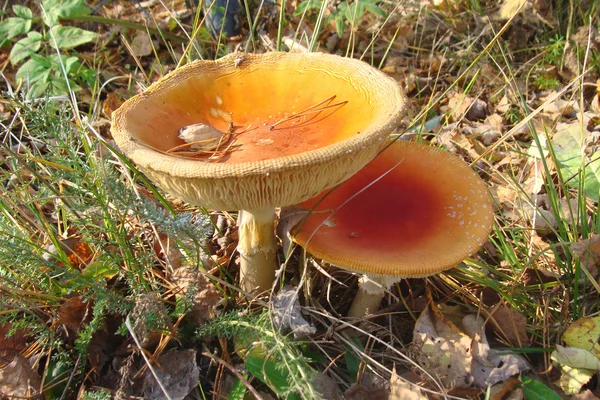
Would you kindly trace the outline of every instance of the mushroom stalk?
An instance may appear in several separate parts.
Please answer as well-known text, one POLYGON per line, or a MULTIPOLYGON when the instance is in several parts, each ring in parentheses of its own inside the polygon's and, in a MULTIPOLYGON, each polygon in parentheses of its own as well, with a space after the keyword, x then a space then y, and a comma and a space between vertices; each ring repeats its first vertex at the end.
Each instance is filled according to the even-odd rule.
POLYGON ((388 276, 370 276, 364 275, 359 278, 359 287, 348 314, 349 317, 354 317, 361 318, 378 310, 387 288, 388 289, 401 278, 399 278, 388 276))
POLYGON ((277 268, 276 253, 276 241, 274 231, 274 208, 266 208, 268 209, 250 211, 246 210, 239 211, 238 226, 239 240, 237 248, 240 254, 240 280, 241 288, 248 292, 253 292, 257 287, 259 292, 270 290, 275 278, 275 272, 277 268))

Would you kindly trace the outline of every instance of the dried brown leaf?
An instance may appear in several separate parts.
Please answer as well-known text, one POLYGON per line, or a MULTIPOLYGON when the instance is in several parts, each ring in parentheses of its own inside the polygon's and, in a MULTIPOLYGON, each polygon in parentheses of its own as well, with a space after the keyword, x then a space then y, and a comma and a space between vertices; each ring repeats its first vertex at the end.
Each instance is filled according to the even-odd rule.
POLYGON ((13 327, 13 325, 9 322, 0 327, 0 367, 1 367, 11 362, 17 354, 25 348, 27 344, 27 338, 24 330, 18 330, 11 334, 13 327))
POLYGON ((499 304, 491 313, 491 318, 493 330, 507 340, 513 347, 527 347, 530 345, 530 341, 526 331, 527 325, 527 319, 519 311, 512 308, 505 304, 499 304))
POLYGON ((390 395, 389 390, 384 388, 377 388, 369 389, 359 384, 355 383, 347 389, 344 395, 344 400, 388 400, 390 395))
POLYGON ((587 389, 583 391, 582 392, 572 396, 571 397, 572 400, 599 400, 599 398, 593 393, 588 389, 587 389))
POLYGON ((152 54, 153 50, 153 44, 150 35, 145 31, 139 30, 131 43, 131 49, 134 56, 139 57, 147 56, 152 54))
POLYGON ((102 103, 102 110, 106 117, 110 118, 113 111, 117 110, 121 106, 123 102, 115 92, 109 92, 106 99, 102 103))
POLYGON ((598 275, 598 268, 600 265, 600 234, 596 234, 588 239, 583 239, 578 242, 571 245, 570 250, 579 257, 581 265, 591 272, 593 277, 598 275))
POLYGON ((490 400, 506 400, 508 396, 515 400, 519 399, 523 399, 523 394, 520 388, 521 383, 520 380, 514 377, 512 377, 503 381, 492 386, 490 390, 490 400), (519 392, 515 398, 514 392, 519 392))
POLYGON ((41 386, 41 379, 37 372, 31 367, 27 359, 18 354, 11 362, 0 368, 0 394, 11 397, 18 398, 22 398, 35 395, 41 386))
POLYGON ((451 121, 458 121, 464 117, 468 120, 472 121, 485 119, 489 112, 487 103, 479 99, 475 99, 463 93, 454 93, 449 97, 447 108, 448 108, 449 116, 451 121))
POLYGON ((167 310, 163 301, 155 293, 145 294, 140 296, 130 316, 133 321, 133 331, 143 348, 149 348, 155 345, 159 342, 162 333, 166 331, 170 331, 171 326, 167 310))
POLYGON ((413 344, 418 354, 417 360, 429 373, 440 378, 446 387, 452 387, 468 385, 471 369, 472 357, 470 349, 471 345, 471 339, 459 330, 456 326, 446 319, 436 306, 430 303, 429 307, 423 311, 416 322, 413 333, 413 344))
POLYGON ((174 400, 183 400, 198 384, 200 375, 198 366, 196 362, 196 351, 189 349, 187 350, 173 350, 163 354, 158 357, 157 363, 154 367, 157 375, 156 379, 149 369, 145 374, 144 383, 144 399, 149 400, 161 400, 166 398, 162 388, 169 394, 170 398, 174 400), (161 383, 163 388, 157 382, 157 378, 161 383))
POLYGON ((193 293, 192 303, 189 316, 196 324, 200 325, 210 320, 215 316, 217 305, 221 302, 222 298, 220 293, 214 285, 200 270, 186 267, 182 267, 175 270, 170 277, 171 282, 177 287, 176 297, 184 298, 191 293, 193 293))
POLYGON ((66 300, 58 309, 58 319, 57 323, 64 326, 68 331, 70 336, 73 337, 79 332, 79 328, 87 313, 87 308, 88 304, 83 302, 80 297, 74 297, 66 300))

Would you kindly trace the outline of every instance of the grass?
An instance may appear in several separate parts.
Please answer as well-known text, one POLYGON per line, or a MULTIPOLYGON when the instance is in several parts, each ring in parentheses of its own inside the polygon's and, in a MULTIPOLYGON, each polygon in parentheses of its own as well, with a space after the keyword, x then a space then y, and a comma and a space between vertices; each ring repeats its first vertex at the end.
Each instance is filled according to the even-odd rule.
MULTIPOLYGON (((418 140, 454 149, 487 180, 496 204, 496 222, 488 243, 479 253, 456 268, 434 277, 408 280, 395 285, 385 299, 381 313, 358 322, 343 318, 356 290, 356 277, 296 250, 287 261, 283 282, 298 287, 303 312, 317 333, 298 340, 274 327, 266 298, 249 299, 238 294, 234 248, 225 243, 235 235, 234 216, 193 208, 157 190, 111 143, 108 134, 96 128, 103 118, 102 105, 108 90, 127 98, 174 66, 196 58, 216 58, 233 50, 231 44, 209 37, 200 9, 167 35, 156 35, 152 56, 138 57, 109 42, 101 45, 105 52, 86 59, 85 51, 68 53, 113 77, 76 92, 67 91, 61 96, 29 99, 26 85, 11 91, 9 64, 3 66, 5 96, 0 100, 2 119, 0 218, 0 325, 5 342, 11 337, 17 344, 14 354, 0 344, 0 351, 32 361, 46 398, 109 398, 109 394, 136 392, 123 376, 140 383, 147 367, 131 337, 143 339, 128 320, 144 296, 152 295, 166 314, 149 312, 140 317, 148 332, 158 332, 158 343, 143 350, 150 366, 172 349, 196 349, 200 375, 194 398, 210 398, 214 392, 236 399, 255 391, 272 392, 282 398, 330 398, 323 387, 345 389, 378 378, 379 385, 390 380, 393 366, 404 377, 418 381, 425 391, 460 397, 486 395, 483 391, 464 394, 443 386, 443 377, 433 376, 416 364, 411 344, 415 322, 428 299, 459 315, 478 313, 492 324, 494 310, 502 304, 524 317, 530 346, 516 343, 509 327, 487 333, 492 345, 526 355, 534 370, 525 378, 551 386, 556 374, 549 357, 569 322, 599 313, 598 286, 593 275, 572 252, 571 245, 599 233, 598 202, 584 195, 595 178, 581 169, 575 175, 561 166, 561 151, 552 140, 558 122, 573 121, 563 117, 547 118, 546 108, 560 100, 573 100, 580 118, 588 107, 590 81, 599 52, 594 47, 576 46, 579 71, 547 76, 548 69, 560 70, 569 37, 588 20, 597 25, 597 1, 587 11, 559 2, 555 13, 559 34, 541 24, 536 27, 515 19, 475 32, 470 29, 481 25, 485 3, 475 1, 457 11, 430 8, 412 9, 391 3, 377 3, 388 17, 366 12, 361 19, 348 19, 334 52, 359 58, 388 71, 399 71, 401 82, 410 90, 411 108, 397 136, 409 131, 418 140), (499 110, 502 97, 508 99, 499 136, 487 145, 462 133, 457 127, 469 124, 464 115, 457 120, 444 119, 449 94, 486 98, 491 107, 499 110), (181 267, 200 271, 223 300, 205 316, 209 321, 200 325, 192 320, 195 296, 208 290, 200 280, 182 288, 173 282, 173 272, 181 267), (543 33, 518 49, 510 48, 515 26, 543 33), (550 225, 544 233, 533 228, 532 211, 537 219, 550 225), (126 354, 114 362, 122 369, 115 372, 104 355, 126 354), (186 41, 181 49, 170 37, 174 34, 186 41), (379 28, 371 33, 364 26, 375 22, 379 28), (119 65, 118 59, 127 59, 128 70, 119 65), (545 204, 538 202, 539 194, 545 194, 545 204), (352 338, 359 330, 364 340, 352 338)), ((248 19, 241 47, 251 51, 285 49, 286 38, 315 51, 341 29, 325 23, 330 7, 323 1, 314 11, 295 14, 289 3, 273 28, 273 49, 263 43, 270 33, 260 28, 264 10, 248 19), (312 33, 298 28, 300 22, 311 25, 312 33)))

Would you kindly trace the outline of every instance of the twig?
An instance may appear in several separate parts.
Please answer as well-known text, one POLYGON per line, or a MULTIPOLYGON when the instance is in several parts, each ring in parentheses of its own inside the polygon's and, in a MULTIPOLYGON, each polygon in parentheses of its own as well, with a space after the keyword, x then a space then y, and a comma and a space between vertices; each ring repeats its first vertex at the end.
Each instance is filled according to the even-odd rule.
POLYGON ((348 101, 344 101, 337 103, 333 104, 329 104, 335 99, 337 95, 334 95, 318 103, 303 110, 281 119, 269 126, 269 130, 273 130, 276 126, 286 122, 294 119, 298 119, 304 116, 314 113, 319 113, 330 108, 341 107, 348 103, 348 101), (318 107, 324 104, 328 104, 325 106, 320 108, 318 107))

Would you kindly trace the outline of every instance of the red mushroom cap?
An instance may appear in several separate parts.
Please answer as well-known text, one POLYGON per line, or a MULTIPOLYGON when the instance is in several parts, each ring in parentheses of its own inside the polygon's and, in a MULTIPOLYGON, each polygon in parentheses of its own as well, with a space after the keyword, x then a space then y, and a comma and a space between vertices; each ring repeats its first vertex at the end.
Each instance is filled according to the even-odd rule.
POLYGON ((485 183, 467 164, 454 155, 437 148, 406 141, 396 141, 356 174, 332 191, 327 191, 300 204, 313 212, 291 232, 295 241, 316 257, 321 258, 341 267, 362 273, 402 277, 420 277, 430 275, 452 267, 479 249, 490 232, 493 220, 492 207, 485 183))

